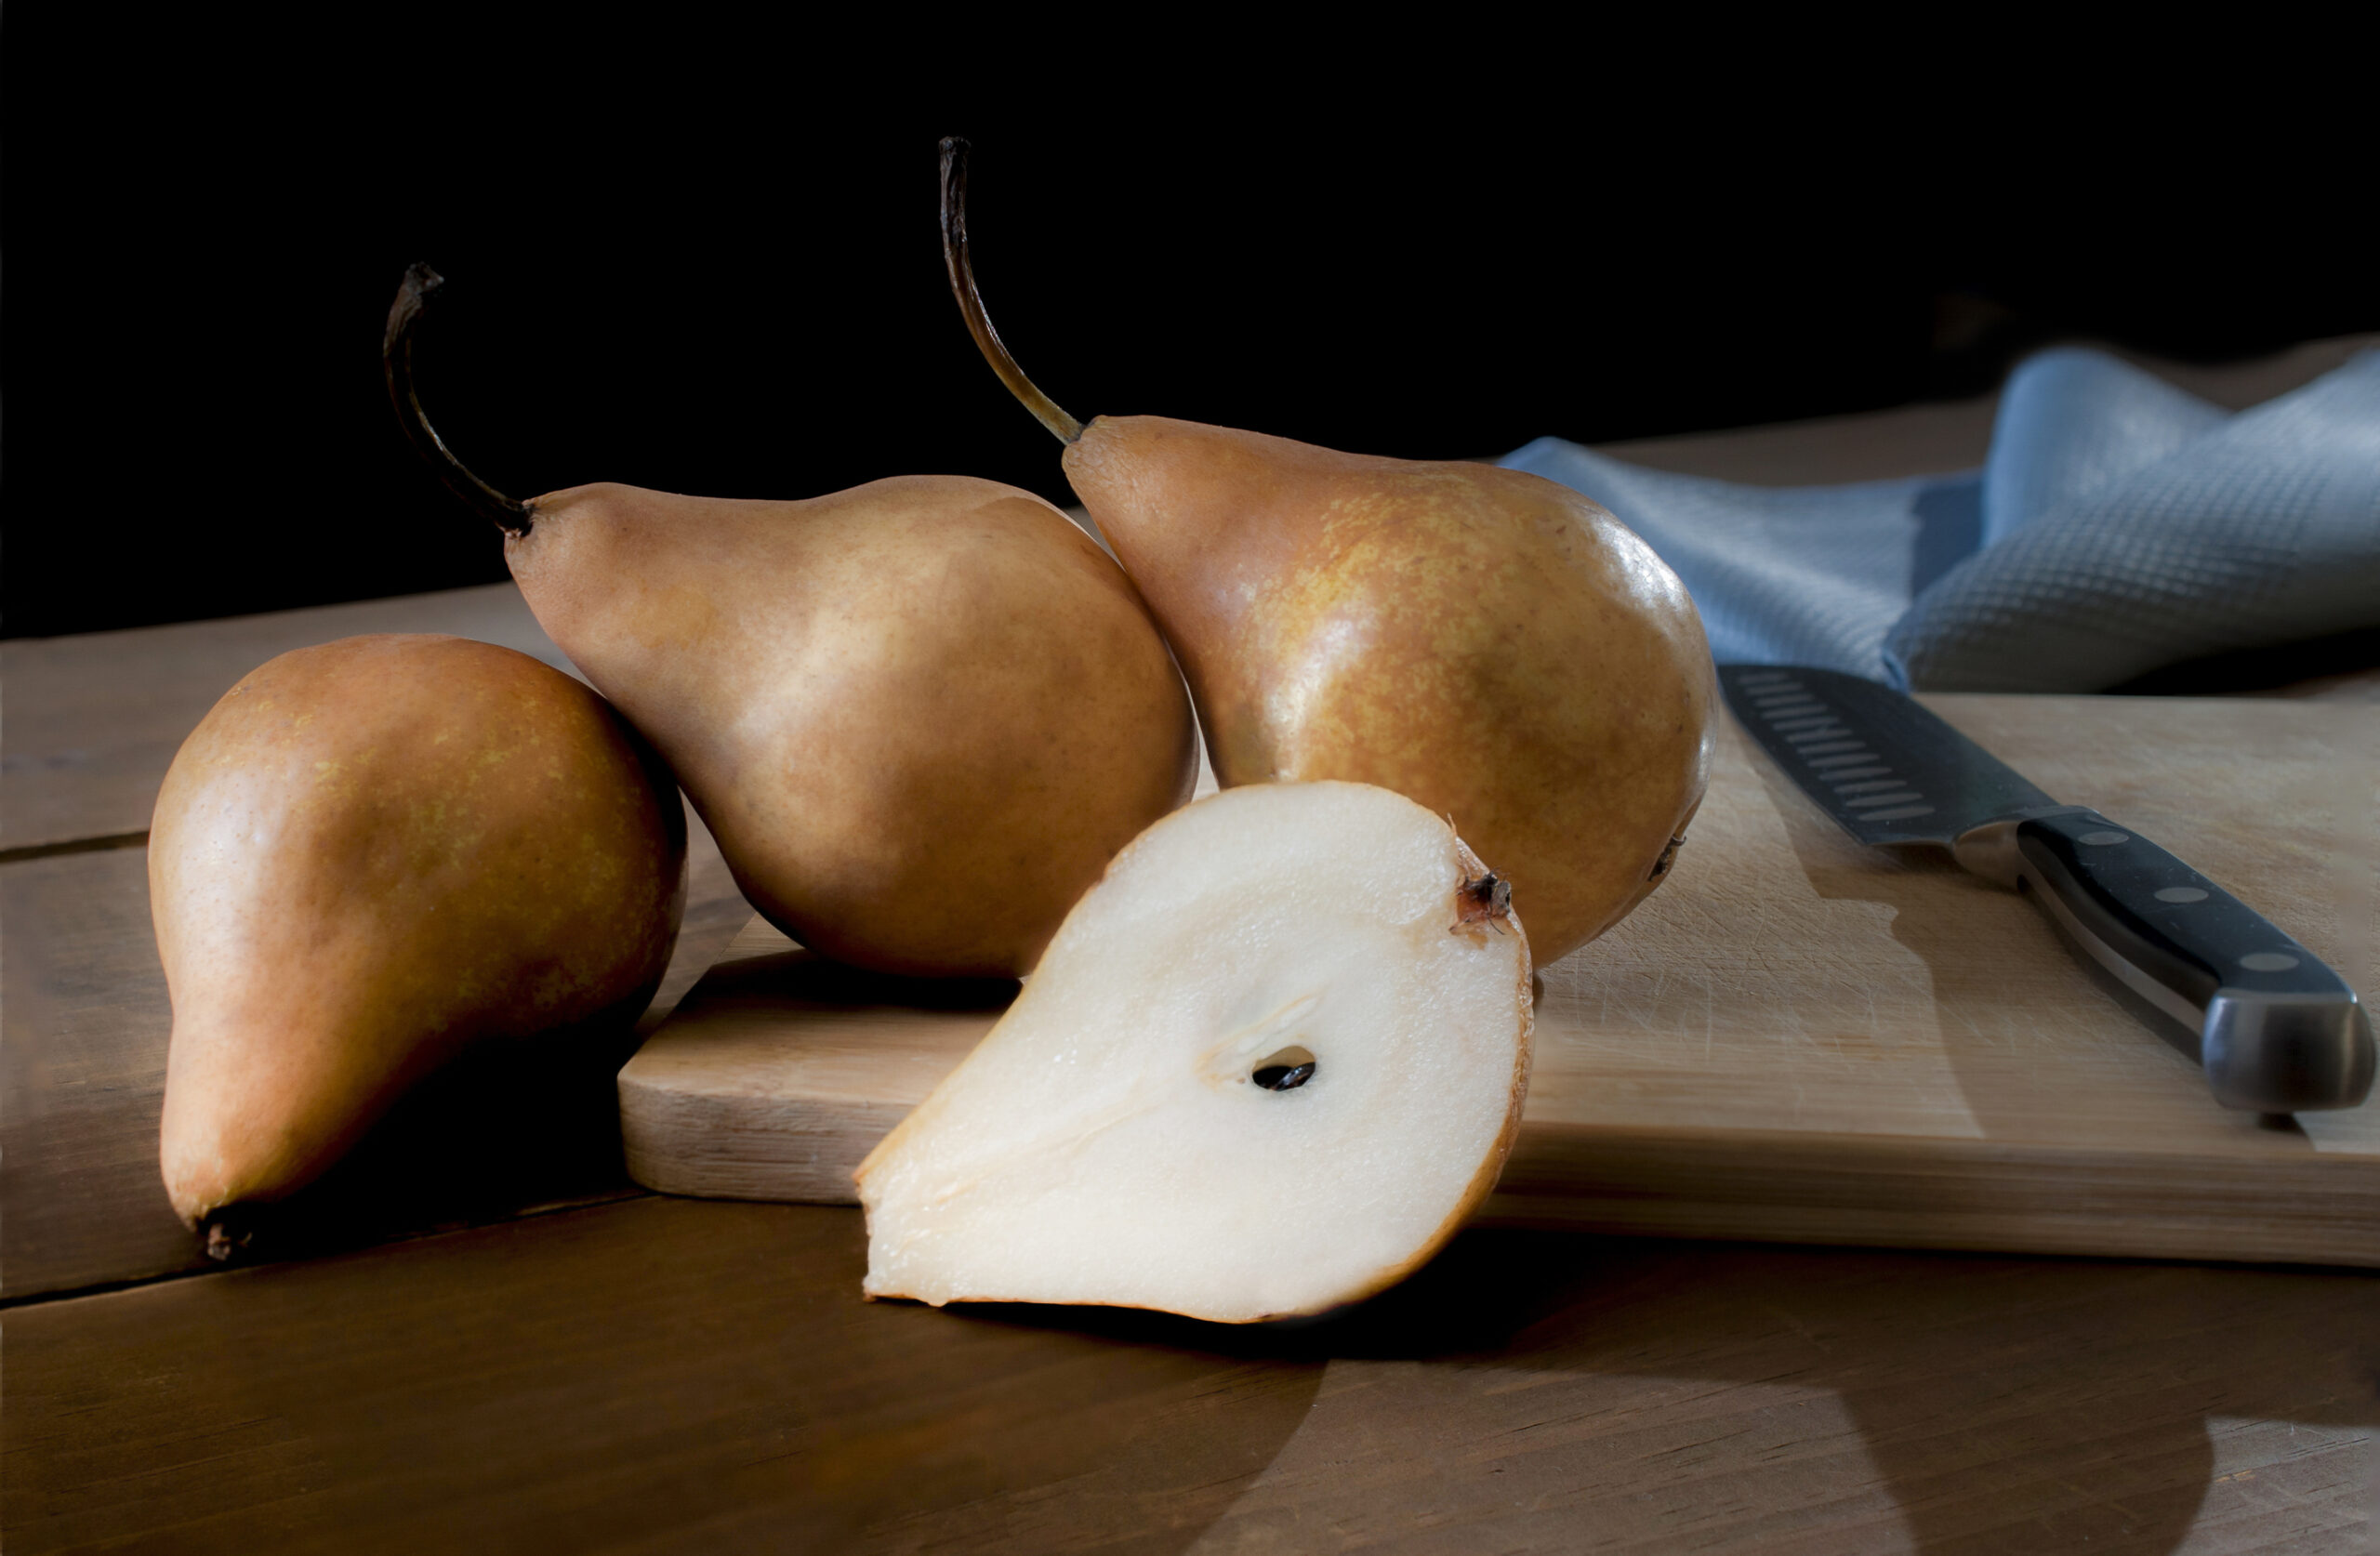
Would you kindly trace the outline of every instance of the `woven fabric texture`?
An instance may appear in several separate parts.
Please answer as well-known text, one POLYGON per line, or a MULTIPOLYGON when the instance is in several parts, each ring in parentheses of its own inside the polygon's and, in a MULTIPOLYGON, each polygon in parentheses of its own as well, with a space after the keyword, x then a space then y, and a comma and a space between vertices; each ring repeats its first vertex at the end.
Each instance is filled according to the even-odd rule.
POLYGON ((1811 664, 1922 690, 2096 692, 2179 661, 2380 626, 2380 351, 2364 353, 2303 389, 2233 415, 2101 352, 2066 348, 2029 359, 2007 383, 1983 470, 1833 487, 1764 488, 1653 471, 1556 439, 1540 439, 1501 462, 1570 485, 1630 523, 1680 574, 1700 608, 1719 661, 1811 664))

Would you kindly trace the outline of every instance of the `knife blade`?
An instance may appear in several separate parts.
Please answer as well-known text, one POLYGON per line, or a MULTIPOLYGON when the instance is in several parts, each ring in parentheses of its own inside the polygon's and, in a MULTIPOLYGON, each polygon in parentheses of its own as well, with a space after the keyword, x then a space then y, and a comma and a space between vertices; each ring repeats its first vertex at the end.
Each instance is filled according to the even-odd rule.
POLYGON ((2028 895, 2095 961, 2153 1005, 2198 1033, 2201 1062, 2218 1103, 2271 1114, 2354 1107, 2373 1087, 2376 1052, 2369 1016, 2354 990, 2305 946, 2163 849, 2089 808, 2061 804, 1904 693, 1853 676, 1803 666, 1720 666, 1722 692, 1739 722, 1787 776, 1855 839, 1874 847, 1946 849, 1967 870, 2028 895))

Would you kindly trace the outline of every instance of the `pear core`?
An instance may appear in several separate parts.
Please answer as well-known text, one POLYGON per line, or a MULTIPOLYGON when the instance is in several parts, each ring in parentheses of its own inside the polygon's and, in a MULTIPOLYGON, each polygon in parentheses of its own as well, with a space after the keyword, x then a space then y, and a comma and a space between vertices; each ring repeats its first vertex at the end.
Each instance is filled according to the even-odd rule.
POLYGON ((1386 790, 1350 783, 1236 788, 1179 811, 1143 833, 1069 916, 1014 1005, 959 1068, 868 1156, 856 1174, 870 1229, 866 1294, 928 1301, 1003 1300, 1138 1306, 1233 1323, 1315 1312, 1378 1291, 1429 1258, 1491 1188, 1516 1130, 1527 1077, 1531 1012, 1528 942, 1508 912, 1465 915, 1488 873, 1439 817, 1386 790))

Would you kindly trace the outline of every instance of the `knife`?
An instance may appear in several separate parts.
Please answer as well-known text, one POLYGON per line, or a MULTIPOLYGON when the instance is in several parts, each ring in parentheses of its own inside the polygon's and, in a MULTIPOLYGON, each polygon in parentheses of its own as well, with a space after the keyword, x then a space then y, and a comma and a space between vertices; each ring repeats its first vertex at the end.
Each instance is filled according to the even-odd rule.
POLYGON ((1722 691, 1738 719, 1791 779, 1853 837, 1871 846, 1946 848, 1965 869, 2028 895, 2096 961, 2130 988, 2199 1034, 2201 1062, 2217 1102, 2273 1114, 2358 1106, 2372 1089, 2375 1065, 2373 1026, 2355 991, 2311 952, 2204 877, 2132 829, 2082 806, 2062 805, 1902 692, 1850 675, 1798 666, 1721 665, 1722 691))

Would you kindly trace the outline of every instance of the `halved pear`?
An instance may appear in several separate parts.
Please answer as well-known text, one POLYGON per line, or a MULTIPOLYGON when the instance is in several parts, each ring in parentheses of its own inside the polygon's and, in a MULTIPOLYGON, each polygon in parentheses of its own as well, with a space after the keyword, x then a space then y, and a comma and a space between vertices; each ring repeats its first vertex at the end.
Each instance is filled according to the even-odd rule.
POLYGON ((1013 1006, 969 1057, 855 1172, 869 1227, 868 1296, 1139 1306, 1224 1323, 1315 1313, 1379 1291, 1428 1259, 1493 1186, 1518 1127, 1528 1071, 1532 1009, 1528 947, 1504 886, 1438 817, 1392 791, 1348 782, 1244 785, 1159 820, 1127 848, 1066 918, 1013 1006))

